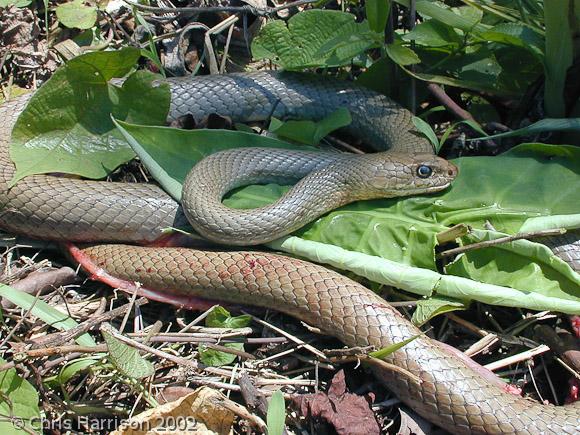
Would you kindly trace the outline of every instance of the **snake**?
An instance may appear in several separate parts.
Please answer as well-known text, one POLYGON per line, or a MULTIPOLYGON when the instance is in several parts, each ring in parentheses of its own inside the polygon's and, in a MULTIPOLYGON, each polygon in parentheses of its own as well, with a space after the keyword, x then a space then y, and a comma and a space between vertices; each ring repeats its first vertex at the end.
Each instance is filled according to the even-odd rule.
MULTIPOLYGON (((136 288, 147 297, 188 306, 200 299, 270 308, 295 317, 341 340, 347 346, 371 346, 378 349, 413 338, 410 342, 384 359, 405 370, 401 372, 371 365, 378 379, 406 404, 429 421, 455 434, 580 434, 580 402, 556 407, 510 393, 503 383, 474 362, 424 334, 381 297, 350 278, 316 264, 273 253, 248 250, 203 250, 175 247, 140 246, 156 240, 164 228, 186 225, 190 216, 193 227, 212 240, 228 244, 242 244, 241 238, 257 245, 267 239, 266 233, 287 234, 325 211, 296 207, 314 196, 325 210, 349 201, 374 197, 380 193, 394 196, 443 190, 457 174, 453 165, 433 156, 430 144, 417 133, 410 113, 384 96, 352 83, 296 73, 261 72, 204 77, 168 79, 172 94, 170 120, 190 113, 196 120, 215 112, 238 121, 261 121, 273 115, 283 119, 321 119, 340 107, 348 107, 354 119, 346 134, 352 134, 379 150, 390 150, 356 157, 323 153, 320 161, 310 153, 250 148, 237 157, 228 151, 211 156, 198 164, 184 182, 184 196, 181 206, 155 185, 144 183, 115 183, 39 175, 28 176, 10 187, 15 168, 8 155, 12 128, 31 96, 18 97, 0 106, 0 227, 7 232, 56 241, 91 242, 70 250, 88 273, 121 288, 136 288), (267 159, 276 166, 288 158, 290 168, 275 170, 269 179, 302 178, 290 192, 301 200, 283 199, 262 209, 244 211, 237 222, 233 210, 220 209, 224 191, 261 179, 267 159), (275 226, 263 231, 248 223, 256 213, 275 226), (280 227, 281 218, 295 212, 286 228, 280 227), (303 181, 308 177, 319 185, 313 192, 303 181), (370 173, 376 175, 377 183, 363 181, 370 173), (211 221, 217 214, 225 220, 216 225, 211 221), (197 190, 191 199, 185 195, 187 188, 197 190), (344 190, 354 193, 350 200, 341 195, 344 190), (242 175, 235 175, 235 168, 244 168, 242 175), (338 172, 350 172, 349 177, 339 176, 338 172)), ((578 236, 556 241, 555 252, 578 271, 578 236)))

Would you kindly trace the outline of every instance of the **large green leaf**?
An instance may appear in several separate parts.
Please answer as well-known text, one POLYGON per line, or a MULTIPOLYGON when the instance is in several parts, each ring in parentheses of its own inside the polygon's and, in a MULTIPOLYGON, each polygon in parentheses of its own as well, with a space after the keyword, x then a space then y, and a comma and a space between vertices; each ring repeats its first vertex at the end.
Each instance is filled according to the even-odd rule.
POLYGON ((479 35, 484 41, 491 41, 523 48, 529 51, 542 60, 544 55, 544 37, 530 27, 522 23, 501 23, 486 31, 479 35))
MULTIPOLYGON (((238 147, 256 147, 293 148, 296 147, 280 140, 251 133, 238 131, 201 129, 197 130, 184 130, 172 128, 134 125, 119 121, 117 125, 135 152, 167 192, 176 200, 181 200, 181 186, 188 172, 195 163, 211 153, 238 147)), ((314 148, 304 146, 302 149, 314 150, 314 148)))
MULTIPOLYGON (((366 262, 371 258, 387 259, 400 266, 415 266, 391 277, 387 269, 376 271, 369 275, 355 271, 377 282, 385 282, 427 296, 437 292, 455 298, 469 298, 495 303, 539 309, 558 309, 572 311, 576 308, 565 305, 579 301, 580 295, 570 288, 580 288, 580 277, 548 251, 529 247, 526 242, 510 245, 488 266, 482 268, 481 263, 492 261, 490 254, 484 250, 471 252, 448 269, 459 277, 443 277, 436 272, 434 250, 437 243, 436 235, 453 224, 464 223, 483 230, 485 222, 490 222, 499 234, 514 234, 530 218, 556 216, 559 223, 562 215, 579 215, 580 193, 577 188, 580 175, 580 150, 574 147, 527 144, 500 156, 455 159, 461 173, 450 189, 440 194, 399 200, 378 200, 353 203, 330 213, 297 232, 301 240, 317 242, 323 246, 335 246, 364 256, 366 262), (523 261, 536 264, 527 274, 511 273, 515 265, 523 261), (494 286, 490 287, 460 277, 466 276, 494 286), (529 288, 533 279, 544 289, 529 288), (507 286, 515 289, 512 296, 506 296, 507 286), (489 293, 479 297, 476 292, 489 293), (528 292, 535 292, 533 297, 528 296, 528 292)), ((139 144, 144 162, 157 159, 164 165, 162 174, 171 173, 176 169, 181 174, 173 179, 178 185, 185 175, 186 167, 205 155, 223 148, 244 145, 272 145, 288 147, 289 145, 247 133, 211 131, 179 131, 171 129, 122 124, 139 144)), ((289 187, 270 185, 249 186, 238 190, 225 199, 225 204, 237 208, 259 207, 277 199, 289 187)), ((318 254, 298 251, 286 244, 280 249, 319 261, 318 254)))
POLYGON ((465 32, 478 32, 487 30, 487 26, 480 23, 483 14, 481 10, 470 6, 466 6, 455 8, 451 8, 440 2, 429 0, 418 0, 416 3, 416 10, 424 17, 429 17, 440 22, 465 32))
POLYGON ((152 86, 153 74, 142 71, 129 77, 121 88, 108 84, 109 79, 126 75, 133 67, 140 55, 139 50, 128 48, 114 52, 94 52, 74 58, 56 72, 47 83, 36 92, 17 121, 12 135, 11 156, 16 166, 14 182, 28 175, 51 172, 64 172, 91 178, 103 178, 118 166, 134 157, 134 153, 114 127, 110 117, 145 124, 165 124, 170 98, 168 86, 152 86))
POLYGON ((295 15, 289 19, 287 24, 280 20, 273 21, 266 25, 252 42, 252 55, 258 59, 268 59, 288 70, 297 70, 313 67, 330 67, 350 64, 353 58, 373 46, 377 46, 381 43, 382 35, 371 31, 367 22, 357 23, 354 15, 344 12, 328 10, 308 10, 295 15))
MULTIPOLYGON (((19 376, 14 368, 0 372, 0 416, 0 429, 3 434, 18 434, 35 433, 40 429, 39 425, 40 421, 39 397, 38 393, 32 385, 26 380, 19 376)), ((7 363, 4 359, 0 358, 0 363, 7 363)))
POLYGON ((94 26, 97 19, 97 7, 92 4, 87 5, 81 0, 75 0, 58 5, 55 9, 56 15, 59 21, 65 26, 70 28, 89 29, 94 26))
POLYGON ((402 37, 404 40, 413 41, 418 44, 430 47, 445 47, 449 46, 454 47, 459 47, 462 42, 462 38, 457 31, 447 24, 439 22, 435 20, 428 20, 417 25, 413 30, 402 37))
POLYGON ((330 265, 338 269, 350 271, 371 281, 395 287, 424 296, 441 296, 465 301, 476 300, 487 304, 543 310, 550 310, 573 314, 580 313, 579 275, 575 273, 576 289, 574 293, 561 298, 557 295, 553 296, 530 290, 523 290, 481 282, 452 275, 443 275, 431 270, 408 266, 376 256, 348 250, 332 245, 308 240, 298 237, 289 237, 269 243, 270 247, 316 262, 330 265))

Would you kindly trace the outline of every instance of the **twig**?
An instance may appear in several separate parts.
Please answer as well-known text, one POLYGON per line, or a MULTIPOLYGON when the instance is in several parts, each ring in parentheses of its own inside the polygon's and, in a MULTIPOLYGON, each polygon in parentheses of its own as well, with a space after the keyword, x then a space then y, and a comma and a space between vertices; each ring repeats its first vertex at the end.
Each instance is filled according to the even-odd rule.
POLYGON ((454 101, 447 94, 440 86, 434 83, 429 83, 427 87, 431 93, 435 96, 444 107, 448 110, 457 118, 463 120, 475 121, 472 115, 467 111, 462 108, 454 101))
POLYGON ((196 318, 181 329, 180 329, 179 333, 184 333, 186 332, 206 318, 213 310, 219 306, 220 305, 214 305, 208 309, 203 313, 197 317, 196 318))
POLYGON ((267 428, 266 424, 263 419, 249 412, 247 408, 235 402, 230 399, 227 398, 218 404, 227 409, 241 418, 247 421, 252 426, 258 429, 261 433, 266 433, 267 428))
POLYGON ((251 316, 254 321, 275 331, 280 334, 284 336, 308 350, 323 360, 327 360, 326 356, 322 352, 298 338, 275 326, 265 321, 247 313, 243 313, 251 316))
POLYGON ((520 353, 494 362, 486 365, 484 367, 492 371, 520 362, 528 360, 533 358, 533 357, 549 351, 551 351, 549 347, 545 345, 540 345, 533 349, 526 351, 520 353))
POLYGON ((544 230, 531 232, 521 233, 511 236, 502 237, 497 239, 480 242, 475 243, 444 251, 438 254, 436 258, 441 258, 453 256, 466 252, 474 250, 511 242, 518 240, 550 236, 558 236, 566 233, 566 229, 558 229, 554 230, 544 230))
POLYGON ((11 330, 0 344, 0 348, 3 348, 10 339, 20 327, 29 316, 34 308, 40 296, 40 289, 36 295, 30 307, 11 330))
POLYGON ((199 365, 194 361, 172 355, 166 352, 151 347, 138 342, 127 337, 117 331, 109 324, 103 323, 99 329, 104 332, 111 335, 116 339, 127 345, 139 350, 143 351, 168 360, 180 366, 184 366, 198 370, 200 369, 199 365))
POLYGON ((445 313, 446 317, 464 327, 464 328, 481 337, 485 337, 491 333, 485 330, 478 327, 472 323, 460 317, 453 313, 445 313))
MULTIPOLYGON (((124 315, 126 311, 130 308, 131 304, 126 304, 101 315, 88 320, 77 326, 66 331, 46 336, 42 341, 39 341, 33 345, 33 348, 50 347, 56 347, 76 338, 94 328, 104 322, 109 321, 119 316, 124 315)), ((134 306, 140 306, 149 302, 146 298, 141 298, 136 301, 135 302, 134 306)))
POLYGON ((132 310, 135 305, 136 298, 140 288, 141 288, 141 284, 139 282, 135 282, 135 288, 132 292, 130 300, 126 309, 126 311, 120 326, 118 330, 122 333, 124 330, 129 318, 129 316, 132 310))
POLYGON ((412 380, 417 383, 421 383, 422 381, 420 377, 409 371, 403 368, 380 359, 371 357, 365 355, 358 358, 347 358, 343 360, 337 362, 343 363, 344 362, 355 362, 361 360, 368 363, 379 367, 383 370, 385 370, 393 372, 398 373, 412 380))
POLYGON ((26 349, 18 351, 18 354, 24 354, 29 357, 34 358, 38 358, 56 355, 62 355, 79 352, 84 354, 89 353, 98 353, 107 352, 108 348, 104 343, 103 345, 91 346, 71 345, 56 347, 36 349, 26 349))
POLYGON ((490 333, 479 340, 473 344, 467 349, 463 353, 468 356, 472 357, 481 353, 495 345, 500 341, 499 337, 494 334, 490 333))

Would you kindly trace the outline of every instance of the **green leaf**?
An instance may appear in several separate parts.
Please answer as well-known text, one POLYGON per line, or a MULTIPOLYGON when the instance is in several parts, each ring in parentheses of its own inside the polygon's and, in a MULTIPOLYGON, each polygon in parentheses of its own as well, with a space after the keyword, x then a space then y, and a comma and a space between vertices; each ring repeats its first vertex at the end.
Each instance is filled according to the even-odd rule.
MULTIPOLYGON (((78 326, 77 322, 67 314, 63 313, 47 304, 43 301, 37 299, 33 296, 0 283, 0 297, 5 298, 14 304, 25 310, 32 308, 31 314, 39 318, 49 325, 59 330, 68 330, 78 326)), ((96 344, 89 334, 84 333, 75 340, 79 345, 88 346, 96 346, 96 344)))
POLYGON ((136 379, 140 379, 148 377, 154 374, 155 370, 153 365, 150 361, 146 360, 139 354, 138 350, 120 341, 104 329, 100 329, 109 351, 109 357, 112 364, 122 375, 136 379))
POLYGON ((281 20, 274 20, 263 27, 252 43, 252 54, 255 59, 268 59, 288 70, 297 70, 319 66, 332 67, 349 64, 354 57, 373 46, 378 46, 380 39, 369 29, 368 22, 356 23, 354 15, 338 11, 313 9, 298 13, 289 19, 287 25, 281 20))
POLYGON ((528 50, 541 60, 544 58, 544 39, 541 34, 525 24, 521 23, 501 23, 484 32, 480 36, 485 41, 491 41, 523 48, 528 50))
POLYGON ((383 359, 393 353, 400 349, 409 343, 416 339, 421 335, 417 335, 412 337, 401 342, 390 345, 373 352, 369 353, 369 356, 379 359, 383 359))
POLYGON ((272 395, 268 403, 267 416, 267 431, 268 435, 282 435, 284 432, 286 413, 284 397, 281 391, 277 390, 272 395))
POLYGON ((440 148, 440 144, 438 139, 434 131, 430 125, 422 119, 418 117, 414 116, 412 120, 414 124, 418 131, 419 131, 428 138, 431 143, 438 154, 440 148))
POLYGON ((566 131, 571 131, 580 132, 580 118, 571 118, 555 119, 547 118, 536 122, 526 127, 511 131, 488 136, 483 136, 478 138, 468 139, 469 140, 494 139, 510 137, 534 135, 545 132, 566 131))
POLYGON ((385 29, 390 9, 390 0, 366 0, 365 5, 366 15, 368 20, 370 29, 375 32, 382 33, 386 30, 385 29))
POLYGON ((544 216, 528 218, 524 223, 520 229, 520 232, 530 232, 554 229, 575 229, 580 228, 580 213, 578 214, 544 216))
MULTIPOLYGON (((380 257, 344 249, 334 245, 307 240, 297 237, 290 237, 267 244, 272 248, 319 263, 326 264, 342 270, 347 270, 375 282, 396 287, 423 296, 437 295, 464 300, 475 300, 486 304, 525 308, 541 311, 548 310, 572 314, 580 314, 580 276, 576 274, 568 267, 568 277, 573 280, 572 291, 564 298, 541 294, 536 288, 523 290, 480 282, 453 275, 442 275, 436 272, 406 265, 380 257)), ((556 279, 566 275, 560 274, 556 279)), ((511 267, 508 262, 507 269, 511 267)))
POLYGON ((209 313, 205 320, 206 327, 226 328, 230 328, 235 329, 246 327, 251 323, 251 316, 247 315, 235 316, 231 316, 230 312, 221 306, 217 306, 209 313))
POLYGON ((107 83, 112 77, 121 77, 131 70, 140 55, 137 49, 129 48, 114 52, 98 52, 86 54, 73 59, 66 65, 55 72, 49 81, 36 92, 16 122, 12 137, 11 156, 16 166, 16 173, 12 183, 28 175, 41 173, 60 172, 75 174, 90 178, 103 178, 121 164, 133 158, 134 154, 120 134, 114 127, 109 115, 144 124, 164 124, 167 115, 170 98, 167 86, 152 86, 153 75, 144 71, 134 74, 125 81, 121 89, 107 83))
POLYGON ((419 24, 410 32, 402 36, 402 39, 408 41, 413 41, 417 44, 429 47, 459 47, 462 42, 462 37, 450 26, 435 20, 429 20, 419 24))
MULTIPOLYGON (((446 271, 454 275, 467 277, 476 281, 493 283, 500 286, 512 287, 530 293, 529 297, 543 296, 564 301, 576 302, 580 300, 580 276, 572 271, 564 262, 553 255, 552 251, 543 244, 525 240, 518 240, 510 243, 505 243, 467 252, 457 257, 454 262, 446 266, 446 271), (538 266, 543 270, 543 274, 537 274, 538 266), (534 258, 534 262, 530 262, 530 258, 534 258)), ((508 234, 491 231, 481 230, 474 230, 462 239, 463 244, 475 243, 504 237, 508 234)))
POLYGON ((405 66, 413 64, 417 64, 421 62, 420 58, 417 55, 413 50, 409 48, 404 46, 397 42, 393 42, 395 43, 385 45, 387 55, 397 64, 405 66))
POLYGON ((25 7, 31 4, 33 0, 0 0, 0 8, 6 8, 12 5, 17 6, 15 7, 21 8, 25 7))
MULTIPOLYGON (((117 125, 130 145, 153 176, 170 195, 178 202, 181 198, 182 184, 189 170, 200 160, 211 153, 238 147, 258 147, 291 148, 296 147, 277 139, 240 131, 199 129, 200 130, 186 130, 164 127, 157 127, 134 125, 119 121, 117 125)), ((314 150, 308 147, 302 147, 302 149, 314 150)))
MULTIPOLYGON (((243 315, 234 317, 224 307, 217 306, 209 313, 205 320, 206 327, 229 328, 236 329, 248 326, 251 322, 251 316, 247 315, 243 315)), ((229 365, 235 361, 236 355, 208 348, 204 345, 200 343, 198 350, 201 361, 208 366, 216 366, 229 365)), ((242 343, 225 343, 224 346, 232 349, 244 351, 244 347, 242 343)))
POLYGON ((309 145, 316 145, 326 136, 333 131, 348 125, 353 121, 347 108, 340 108, 320 121, 317 122, 305 120, 301 121, 292 120, 283 122, 273 117, 268 130, 281 138, 309 145))
MULTIPOLYGON (((233 363, 237 357, 236 355, 209 348, 203 344, 198 345, 198 351, 201 362, 207 366, 219 367, 220 366, 229 365, 233 363)), ((243 351, 244 348, 242 343, 224 343, 223 346, 231 349, 243 351)))
POLYGON ((434 296, 427 299, 419 300, 416 308, 411 319, 414 324, 418 326, 422 325, 431 319, 441 314, 457 310, 462 310, 467 308, 465 303, 448 298, 444 298, 440 296, 434 296))
MULTIPOLYGON (((514 89, 498 88, 497 78, 499 77, 500 71, 496 70, 495 72, 482 75, 482 81, 480 81, 464 78, 457 78, 439 74, 414 72, 406 68, 402 67, 409 75, 423 81, 430 82, 457 87, 464 88, 486 92, 493 94, 503 94, 504 97, 511 96, 519 96, 520 92, 514 89)), ((492 60, 492 66, 494 63, 492 60)))
POLYGON ((570 26, 576 19, 573 15, 573 0, 544 0, 544 16, 546 32, 545 37, 545 83, 544 96, 546 113, 547 117, 561 118, 565 116, 564 90, 568 68, 572 65, 574 56, 573 41, 574 29, 570 26))
POLYGON ((103 356, 91 356, 84 358, 80 358, 73 361, 69 362, 59 371, 58 375, 45 379, 45 383, 54 386, 63 386, 76 375, 101 362, 103 356))
MULTIPOLYGON (((39 397, 38 393, 32 385, 27 381, 19 376, 14 368, 0 372, 0 414, 2 417, 0 420, 0 430, 5 434, 18 434, 37 433, 41 429, 39 426, 40 420, 39 397), (11 417, 11 421, 6 420, 11 417)), ((0 358, 0 364, 6 363, 5 359, 0 358)))
POLYGON ((441 2, 426 0, 420 0, 416 2, 416 10, 424 17, 429 17, 454 28, 462 30, 465 32, 484 31, 486 27, 480 23, 483 13, 478 9, 470 6, 466 6, 458 8, 451 8, 441 2))
MULTIPOLYGON (((272 247, 319 262, 330 264, 340 269, 350 270, 375 282, 391 285, 425 296, 439 295, 505 305, 570 312, 578 311, 580 300, 578 290, 570 292, 568 300, 556 295, 538 293, 536 288, 528 288, 530 281, 535 278, 540 282, 549 282, 549 288, 580 289, 580 277, 551 254, 525 248, 518 256, 538 266, 523 279, 522 275, 512 274, 511 256, 495 258, 495 268, 503 273, 484 273, 485 284, 457 276, 445 276, 436 272, 435 256, 436 234, 455 224, 464 223, 483 229, 487 220, 503 234, 515 234, 529 217, 575 214, 580 200, 577 187, 580 170, 580 150, 572 147, 531 144, 518 147, 501 156, 456 159, 460 175, 446 192, 433 195, 396 200, 359 201, 334 211, 296 232, 303 238, 291 238, 297 242, 271 243, 272 247), (505 286, 493 285, 501 281, 505 286)), ((158 154, 168 169, 187 160, 187 151, 195 153, 194 160, 209 152, 223 148, 221 133, 227 139, 227 134, 262 141, 259 136, 243 133, 214 131, 202 141, 191 141, 197 134, 206 135, 205 131, 185 132, 170 129, 124 125, 138 135, 145 149, 153 143, 159 143, 158 154), (168 152, 161 145, 175 142, 176 137, 183 145, 168 152)), ((247 186, 237 190, 223 201, 227 205, 236 208, 258 207, 276 200, 287 189, 285 185, 247 186)), ((482 254, 482 261, 487 261, 488 255, 482 254)), ((234 139, 228 146, 236 146, 234 139)))
POLYGON ((56 6, 55 10, 58 21, 65 26, 71 28, 77 28, 82 30, 89 29, 94 26, 97 19, 97 9, 95 5, 88 5, 82 0, 73 0, 73 1, 56 6))

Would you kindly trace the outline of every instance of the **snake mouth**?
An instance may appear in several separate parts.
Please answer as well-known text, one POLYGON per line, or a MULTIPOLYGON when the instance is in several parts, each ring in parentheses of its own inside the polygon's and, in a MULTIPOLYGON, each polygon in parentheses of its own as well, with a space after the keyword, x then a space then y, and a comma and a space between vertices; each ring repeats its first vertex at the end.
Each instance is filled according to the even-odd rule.
POLYGON ((432 186, 428 187, 416 188, 414 189, 412 188, 405 191, 405 195, 409 196, 413 195, 417 195, 433 193, 436 192, 441 191, 447 188, 451 185, 451 181, 442 185, 432 186))

